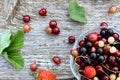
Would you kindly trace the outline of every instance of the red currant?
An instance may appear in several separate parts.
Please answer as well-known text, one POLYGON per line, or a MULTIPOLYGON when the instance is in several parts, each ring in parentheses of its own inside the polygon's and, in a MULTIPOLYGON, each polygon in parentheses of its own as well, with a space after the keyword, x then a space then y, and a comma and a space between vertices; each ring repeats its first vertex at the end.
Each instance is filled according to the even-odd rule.
POLYGON ((60 31, 59 27, 55 27, 53 30, 53 34, 57 35, 61 32, 60 31))
POLYGON ((113 33, 113 38, 114 36, 115 40, 118 40, 119 38, 119 34, 117 33, 113 33))
POLYGON ((69 44, 70 43, 74 43, 75 41, 75 37, 73 36, 69 36, 68 39, 69 44))
POLYGON ((55 55, 52 59, 54 63, 58 65, 61 64, 61 60, 60 57, 56 56, 55 55))
POLYGON ((25 15, 24 17, 23 15, 23 21, 26 23, 28 23, 30 20, 31 19, 29 15, 25 15))
POLYGON ((48 11, 44 8, 43 8, 39 10, 39 15, 44 16, 46 16, 47 12, 48 11))
POLYGON ((35 62, 31 64, 30 67, 31 71, 36 71, 38 67, 39 66, 35 63, 37 62, 35 62))
POLYGON ((56 27, 57 27, 57 22, 55 20, 51 20, 49 23, 49 25, 52 29, 56 27))
POLYGON ((102 28, 102 31, 103 30, 107 30, 108 24, 106 22, 103 22, 99 25, 102 27, 104 26, 105 27, 107 28, 102 28))
POLYGON ((107 26, 109 25, 105 22, 103 22, 99 25, 102 26, 107 26))
POLYGON ((85 46, 85 42, 86 41, 82 40, 79 42, 79 46, 85 46))

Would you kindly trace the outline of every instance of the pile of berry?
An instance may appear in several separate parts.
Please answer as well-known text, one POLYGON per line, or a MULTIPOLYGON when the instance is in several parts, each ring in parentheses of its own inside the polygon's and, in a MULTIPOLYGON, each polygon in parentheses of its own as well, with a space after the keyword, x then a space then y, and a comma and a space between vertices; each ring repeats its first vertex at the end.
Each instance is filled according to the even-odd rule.
POLYGON ((100 32, 90 32, 90 33, 86 35, 84 39, 79 41, 79 45, 76 49, 72 50, 71 49, 71 54, 74 58, 74 62, 79 66, 79 70, 78 70, 81 75, 83 76, 81 80, 90 80, 88 79, 95 80, 120 80, 120 44, 119 33, 115 32, 113 29, 109 28, 101 28, 100 32))

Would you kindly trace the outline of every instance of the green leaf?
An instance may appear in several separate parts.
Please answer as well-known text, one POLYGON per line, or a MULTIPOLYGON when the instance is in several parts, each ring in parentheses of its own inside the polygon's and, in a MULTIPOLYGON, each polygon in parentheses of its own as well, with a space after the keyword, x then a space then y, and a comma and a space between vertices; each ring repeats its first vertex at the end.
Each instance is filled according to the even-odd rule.
POLYGON ((3 55, 6 59, 7 60, 17 69, 22 69, 24 66, 24 60, 21 55, 21 54, 15 51, 10 51, 12 52, 3 52, 3 55))
POLYGON ((78 22, 85 23, 87 22, 86 14, 86 10, 83 6, 79 6, 78 2, 76 1, 78 0, 72 0, 69 4, 68 8, 68 12, 71 19, 73 19, 73 20, 78 22))
POLYGON ((21 48, 22 48, 22 47, 24 43, 24 32, 20 30, 18 30, 15 34, 11 36, 11 41, 10 46, 4 51, 8 51, 17 50, 21 48))
POLYGON ((9 31, 5 33, 0 36, 0 54, 2 54, 3 50, 9 46, 10 42, 11 32, 9 31))

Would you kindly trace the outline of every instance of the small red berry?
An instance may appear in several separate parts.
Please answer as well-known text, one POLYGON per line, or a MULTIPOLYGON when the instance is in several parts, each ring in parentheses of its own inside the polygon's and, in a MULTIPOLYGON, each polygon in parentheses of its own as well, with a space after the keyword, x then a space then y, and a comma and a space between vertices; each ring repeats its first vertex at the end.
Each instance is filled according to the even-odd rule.
POLYGON ((55 20, 51 20, 49 23, 49 25, 52 29, 56 27, 57 27, 57 22, 55 20))
POLYGON ((109 25, 105 22, 103 22, 99 25, 102 26, 107 26, 109 25))
POLYGON ((119 40, 119 34, 117 33, 113 33, 113 38, 114 36, 115 40, 119 40))
POLYGON ((48 34, 52 34, 52 27, 51 29, 48 25, 45 29, 45 32, 48 34))
POLYGON ((61 64, 61 60, 60 57, 56 56, 55 55, 52 59, 54 63, 58 65, 61 64))
POLYGON ((68 41, 70 43, 74 43, 75 41, 75 37, 73 36, 69 36, 68 41))
POLYGON ((106 22, 103 22, 100 24, 101 27, 103 27, 102 30, 107 30, 108 24, 106 22), (104 27, 103 26, 104 26, 104 27))
POLYGON ((24 17, 23 15, 23 21, 26 23, 28 23, 30 20, 31 19, 29 15, 25 15, 24 17))
POLYGON ((31 71, 36 71, 38 67, 39 66, 35 63, 37 62, 35 62, 31 64, 30 67, 31 71))
POLYGON ((44 8, 43 8, 39 10, 39 15, 44 16, 46 16, 47 12, 48 11, 44 8))
POLYGON ((86 41, 82 40, 79 42, 79 46, 85 46, 85 42, 86 41))
POLYGON ((24 33, 28 33, 31 29, 30 24, 26 24, 23 28, 24 29, 24 33))
POLYGON ((55 27, 52 32, 53 32, 53 34, 57 35, 61 32, 60 31, 59 27, 55 27))

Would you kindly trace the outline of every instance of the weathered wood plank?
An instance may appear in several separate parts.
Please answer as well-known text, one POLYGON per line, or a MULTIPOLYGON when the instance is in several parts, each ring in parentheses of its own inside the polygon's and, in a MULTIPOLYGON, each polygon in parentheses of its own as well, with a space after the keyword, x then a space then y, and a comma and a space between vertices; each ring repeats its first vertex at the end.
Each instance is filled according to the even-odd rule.
MULTIPOLYGON (((99 25, 100 22, 107 21, 110 25, 115 26, 120 29, 120 20, 119 22, 120 17, 120 13, 119 11, 115 14, 114 15, 110 15, 106 13, 110 5, 115 5, 119 6, 120 0, 79 0, 80 4, 86 7, 87 11, 87 13, 88 23, 84 25, 72 21, 68 16, 67 8, 69 0, 19 0, 19 5, 15 3, 18 3, 17 0, 1 0, 0 3, 0 20, 1 18, 0 26, 1 24, 0 30, 0 34, 8 30, 9 29, 13 29, 11 30, 16 31, 18 29, 23 29, 24 24, 22 20, 22 16, 26 14, 30 15, 31 16, 31 20, 30 24, 32 29, 31 29, 30 33, 26 33, 25 36, 25 42, 24 46, 21 50, 22 55, 24 56, 25 62, 25 67, 21 70, 20 71, 15 69, 1 56, 0 57, 0 80, 34 80, 32 76, 30 74, 29 66, 35 59, 39 65, 39 69, 47 69, 52 71, 56 73, 57 75, 57 79, 63 79, 70 78, 74 77, 70 69, 69 64, 69 51, 72 47, 73 45, 68 44, 68 43, 67 39, 69 35, 73 35, 77 38, 78 35, 84 31, 99 25), (60 26, 61 31, 60 35, 57 36, 53 35, 47 35, 44 31, 45 27, 49 24, 49 20, 53 19, 57 20, 58 24, 59 28, 60 26), (53 55, 58 55, 62 59, 62 63, 59 67, 51 62, 51 57, 52 59, 53 55), (38 12, 40 8, 45 7, 47 9, 48 13, 46 17, 42 17, 38 15, 38 12), (6 21, 7 24, 4 23, 5 19, 6 21), (1 25, 6 25, 5 27, 1 25), (3 7, 4 4, 4 9, 3 7)), ((71 80, 73 79, 68 79, 71 80)))

